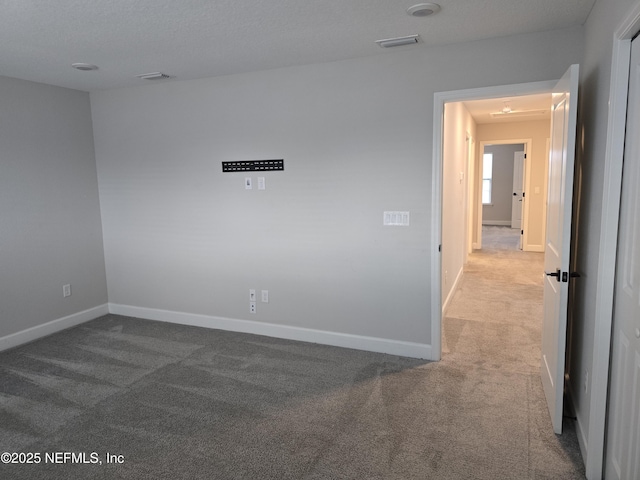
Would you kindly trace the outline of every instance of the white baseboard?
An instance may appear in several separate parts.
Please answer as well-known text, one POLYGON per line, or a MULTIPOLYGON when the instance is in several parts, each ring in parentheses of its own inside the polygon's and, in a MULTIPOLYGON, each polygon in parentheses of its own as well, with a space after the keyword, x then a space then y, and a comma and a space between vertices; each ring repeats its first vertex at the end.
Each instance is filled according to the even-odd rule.
POLYGON ((458 273, 455 280, 453 285, 442 306, 442 317, 445 317, 445 312, 453 298, 453 297, 458 289, 460 283, 462 279, 464 270, 465 269, 461 268, 458 273))
POLYGON ((571 383, 570 382, 566 391, 567 401, 569 404, 572 411, 572 414, 576 415, 576 433, 579 445, 584 463, 586 466, 586 462, 588 453, 588 445, 587 432, 584 427, 577 412, 576 404, 574 400, 574 396, 571 383))
POLYGON ((261 335, 272 337, 355 349, 389 354, 414 358, 431 359, 431 345, 395 340, 326 331, 283 325, 253 321, 212 316, 109 303, 109 312, 113 314, 193 326, 261 335))
POLYGON ((493 226, 511 226, 511 221, 509 220, 484 220, 483 218, 482 225, 493 226))
POLYGON ((36 326, 5 336, 0 338, 0 351, 15 347, 30 342, 57 332, 89 321, 109 313, 107 303, 99 306, 86 310, 36 326))
POLYGON ((544 245, 533 245, 529 244, 524 246, 523 251, 533 252, 544 253, 545 250, 544 245))
POLYGON ((576 432, 581 453, 585 466, 588 455, 588 441, 586 436, 586 432, 579 417, 577 417, 576 424, 576 432))

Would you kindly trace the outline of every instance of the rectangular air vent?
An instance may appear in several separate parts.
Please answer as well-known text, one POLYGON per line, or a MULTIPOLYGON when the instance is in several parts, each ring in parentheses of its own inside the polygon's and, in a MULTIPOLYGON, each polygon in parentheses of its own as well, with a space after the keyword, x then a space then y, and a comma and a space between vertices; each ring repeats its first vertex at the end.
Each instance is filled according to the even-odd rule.
POLYGON ((155 80, 172 78, 168 75, 160 72, 155 72, 151 73, 136 75, 137 78, 145 80, 155 80))
POLYGON ((384 48, 388 48, 419 43, 419 35, 409 35, 411 36, 400 37, 378 40, 376 42, 380 47, 384 48))

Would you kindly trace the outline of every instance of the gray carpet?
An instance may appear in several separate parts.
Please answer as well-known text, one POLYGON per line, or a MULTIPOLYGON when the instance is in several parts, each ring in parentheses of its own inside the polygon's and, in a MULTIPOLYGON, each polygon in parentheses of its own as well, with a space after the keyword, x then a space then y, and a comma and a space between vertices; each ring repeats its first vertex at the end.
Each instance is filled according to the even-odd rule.
POLYGON ((444 323, 446 351, 442 362, 436 363, 311 344, 141 320, 111 315, 0 354, 0 452, 40 452, 41 464, 0 465, 0 478, 23 479, 181 479, 584 479, 582 463, 571 421, 564 436, 553 435, 539 377, 539 313, 519 306, 518 297, 540 300, 538 280, 524 280, 524 272, 510 267, 520 261, 525 270, 537 261, 512 256, 521 252, 495 251, 490 279, 478 273, 490 253, 473 254, 467 274, 444 323), (46 463, 45 452, 85 452, 87 460, 97 459, 103 464, 46 463), (106 452, 124 456, 123 464, 106 463, 106 452), (501 288, 503 295, 487 297, 492 284, 501 288), (504 261, 507 274, 496 275, 496 265, 504 261), (510 302, 503 298, 507 288, 514 288, 510 302))

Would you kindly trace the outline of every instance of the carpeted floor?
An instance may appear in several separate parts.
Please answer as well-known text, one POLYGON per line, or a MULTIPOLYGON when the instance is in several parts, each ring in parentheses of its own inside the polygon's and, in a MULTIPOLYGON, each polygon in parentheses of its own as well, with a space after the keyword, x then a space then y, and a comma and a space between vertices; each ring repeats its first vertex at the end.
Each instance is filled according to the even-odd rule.
POLYGON ((552 432, 539 378, 540 306, 541 291, 539 254, 486 249, 472 255, 467 273, 444 321, 445 352, 442 362, 433 363, 372 353, 109 315, 83 325, 0 354, 0 452, 40 452, 39 464, 0 464, 0 478, 23 479, 445 479, 584 479, 582 462, 571 421, 560 438, 552 432), (87 463, 74 463, 60 451, 85 454, 87 463), (107 453, 120 456, 121 463, 107 463, 107 453))

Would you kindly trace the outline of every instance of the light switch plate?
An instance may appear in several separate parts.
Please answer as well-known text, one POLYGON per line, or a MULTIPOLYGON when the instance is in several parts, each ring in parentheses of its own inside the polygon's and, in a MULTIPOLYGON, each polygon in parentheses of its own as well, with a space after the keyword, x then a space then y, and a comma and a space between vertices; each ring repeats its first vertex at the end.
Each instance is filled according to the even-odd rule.
POLYGON ((406 211, 385 211, 383 214, 383 225, 388 226, 410 226, 410 212, 406 211))

